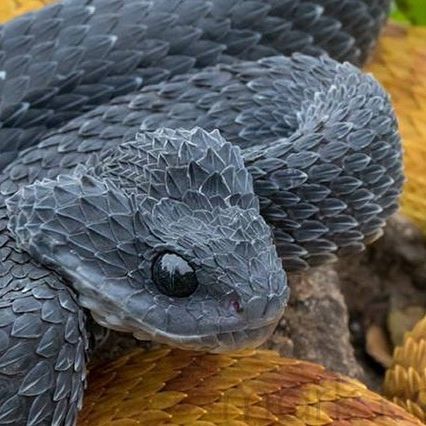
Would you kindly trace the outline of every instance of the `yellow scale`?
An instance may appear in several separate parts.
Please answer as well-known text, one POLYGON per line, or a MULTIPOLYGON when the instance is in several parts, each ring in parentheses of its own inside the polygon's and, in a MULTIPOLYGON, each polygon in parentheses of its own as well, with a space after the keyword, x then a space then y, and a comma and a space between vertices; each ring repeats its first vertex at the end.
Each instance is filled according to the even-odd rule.
POLYGON ((402 208, 404 213, 420 226, 426 235, 426 27, 402 27, 394 25, 387 28, 379 43, 379 47, 371 64, 367 67, 390 93, 398 115, 401 133, 404 141, 406 182, 402 200, 402 208))
POLYGON ((405 335, 403 344, 395 349, 393 363, 386 374, 384 387, 385 395, 415 415, 424 422, 426 423, 426 317, 417 324, 413 330, 405 335))
POLYGON ((370 391, 358 381, 328 371, 320 365, 280 357, 276 352, 256 350, 224 355, 212 355, 172 349, 161 349, 148 352, 136 350, 111 363, 96 367, 89 373, 89 384, 79 422, 80 426, 134 426, 138 425, 237 426, 419 426, 423 424, 403 409, 370 391))
POLYGON ((3 23, 9 20, 28 12, 33 11, 39 9, 48 4, 53 2, 55 0, 0 0, 0 23, 3 23))

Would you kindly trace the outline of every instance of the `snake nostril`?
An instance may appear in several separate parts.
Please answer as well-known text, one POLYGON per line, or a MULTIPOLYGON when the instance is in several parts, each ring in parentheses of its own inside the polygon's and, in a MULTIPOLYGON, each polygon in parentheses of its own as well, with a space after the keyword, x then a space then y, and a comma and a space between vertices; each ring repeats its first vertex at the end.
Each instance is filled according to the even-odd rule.
POLYGON ((243 309, 240 304, 239 301, 235 300, 232 300, 230 304, 231 304, 232 308, 234 309, 236 313, 242 313, 243 311, 243 309))

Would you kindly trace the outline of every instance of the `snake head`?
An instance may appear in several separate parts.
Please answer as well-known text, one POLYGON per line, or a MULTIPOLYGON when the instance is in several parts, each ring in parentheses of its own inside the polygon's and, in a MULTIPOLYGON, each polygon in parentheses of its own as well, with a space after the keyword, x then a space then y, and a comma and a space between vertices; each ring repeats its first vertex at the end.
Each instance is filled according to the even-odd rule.
POLYGON ((245 167, 238 148, 226 142, 218 132, 208 133, 200 129, 172 131, 164 130, 138 135, 134 141, 123 144, 103 155, 97 166, 78 169, 74 174, 60 176, 55 180, 45 180, 23 188, 8 200, 9 226, 19 246, 70 281, 78 294, 81 305, 90 310, 95 320, 105 327, 132 333, 139 339, 149 339, 180 347, 218 352, 259 345, 270 335, 281 317, 288 297, 286 278, 272 241, 271 231, 259 213, 258 201, 253 192, 251 177, 245 167))

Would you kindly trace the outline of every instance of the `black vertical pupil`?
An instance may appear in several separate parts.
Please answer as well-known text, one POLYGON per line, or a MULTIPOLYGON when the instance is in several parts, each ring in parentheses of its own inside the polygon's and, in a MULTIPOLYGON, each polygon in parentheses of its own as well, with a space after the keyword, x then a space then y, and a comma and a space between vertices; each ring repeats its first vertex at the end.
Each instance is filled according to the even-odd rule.
POLYGON ((167 296, 176 297, 187 297, 194 293, 198 286, 198 284, 194 270, 184 259, 177 255, 172 253, 165 253, 157 258, 153 266, 153 275, 154 281, 158 289, 167 296))

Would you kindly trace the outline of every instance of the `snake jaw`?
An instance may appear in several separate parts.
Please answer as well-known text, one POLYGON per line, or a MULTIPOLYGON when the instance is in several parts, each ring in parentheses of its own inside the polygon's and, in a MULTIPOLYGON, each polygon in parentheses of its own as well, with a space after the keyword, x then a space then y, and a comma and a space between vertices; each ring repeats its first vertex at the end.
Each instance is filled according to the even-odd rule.
POLYGON ((146 341, 154 340, 160 343, 168 344, 172 343, 176 347, 187 350, 207 351, 213 353, 219 353, 232 352, 238 350, 255 348, 261 345, 271 336, 277 325, 277 319, 271 323, 254 328, 249 328, 242 330, 232 332, 220 333, 216 335, 194 336, 186 336, 166 335, 158 333, 154 335, 141 331, 134 332, 133 335, 137 340, 146 341))
POLYGON ((214 353, 224 353, 244 349, 255 348, 261 345, 271 336, 283 314, 289 294, 288 288, 282 299, 285 303, 276 304, 278 298, 274 296, 268 299, 268 307, 266 310, 269 315, 263 319, 259 320, 248 322, 245 327, 234 327, 227 330, 225 329, 215 334, 185 335, 166 333, 158 330, 144 331, 138 330, 133 332, 133 336, 137 339, 143 341, 149 341, 153 340, 162 343, 172 345, 179 348, 187 350, 208 351, 214 353))

